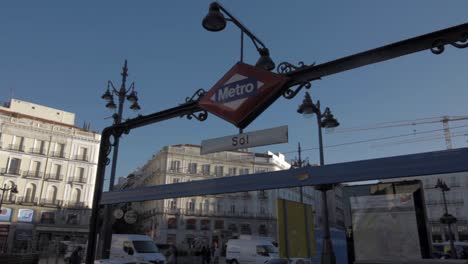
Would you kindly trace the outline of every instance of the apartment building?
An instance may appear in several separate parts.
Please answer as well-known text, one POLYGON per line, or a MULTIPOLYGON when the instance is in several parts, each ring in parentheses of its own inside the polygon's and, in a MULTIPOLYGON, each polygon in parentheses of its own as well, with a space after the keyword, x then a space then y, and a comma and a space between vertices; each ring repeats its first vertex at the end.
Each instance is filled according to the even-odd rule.
POLYGON ((64 241, 84 242, 86 238, 92 201, 100 140, 100 135, 75 126, 75 114, 52 108, 19 100, 14 99, 0 108, 0 185, 4 188, 17 187, 18 193, 4 192, 2 199, 0 218, 0 252, 32 252, 50 250, 51 242, 64 241))
MULTIPOLYGON (((278 198, 296 201, 300 201, 301 192, 298 187, 289 189, 267 190, 196 197, 190 197, 133 203, 131 208, 139 213, 139 223, 143 229, 159 243, 169 243, 176 244, 179 248, 186 249, 198 244, 208 245, 214 242, 223 245, 229 238, 240 235, 250 235, 276 238, 276 202, 278 198)), ((269 152, 265 153, 255 153, 247 151, 228 151, 204 155, 200 155, 200 146, 184 144, 165 147, 142 167, 129 177, 120 187, 124 188, 168 184, 222 177, 289 169, 290 165, 282 154, 269 152)), ((304 202, 313 206, 315 211, 321 211, 316 207, 320 205, 320 195, 311 187, 304 187, 302 191, 302 198, 304 202)), ((321 215, 315 214, 315 223, 320 224, 321 215)))

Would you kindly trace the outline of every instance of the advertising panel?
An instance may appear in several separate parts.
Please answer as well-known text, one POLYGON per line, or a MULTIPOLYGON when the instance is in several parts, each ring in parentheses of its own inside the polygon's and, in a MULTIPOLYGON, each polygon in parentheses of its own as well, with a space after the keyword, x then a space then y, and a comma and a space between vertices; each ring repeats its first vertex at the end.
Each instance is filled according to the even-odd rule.
POLYGON ((9 222, 11 218, 12 213, 12 209, 10 208, 8 208, 2 207, 0 213, 0 221, 9 222))
POLYGON ((18 214, 18 222, 32 222, 33 220, 34 211, 30 209, 19 209, 18 214))
POLYGON ((417 220, 412 193, 397 193, 399 194, 378 195, 351 197, 351 204, 355 253, 356 260, 382 260, 421 259, 421 249, 420 245, 417 220))

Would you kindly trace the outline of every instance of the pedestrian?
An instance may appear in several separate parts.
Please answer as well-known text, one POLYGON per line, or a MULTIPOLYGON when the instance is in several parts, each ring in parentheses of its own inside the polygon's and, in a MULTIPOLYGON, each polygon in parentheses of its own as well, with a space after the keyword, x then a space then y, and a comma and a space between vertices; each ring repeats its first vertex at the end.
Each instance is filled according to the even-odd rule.
POLYGON ((213 260, 214 264, 218 264, 219 262, 220 252, 220 248, 217 243, 215 243, 213 253, 213 260))
POLYGON ((210 264, 211 262, 211 252, 210 247, 207 247, 206 252, 206 259, 205 259, 207 264, 210 264))
POLYGON ((205 247, 206 246, 203 246, 200 253, 201 256, 202 264, 205 264, 206 260, 206 257, 207 251, 205 247))
POLYGON ((81 264, 82 256, 82 250, 83 250, 81 246, 78 246, 72 253, 69 259, 69 264, 81 264))
POLYGON ((173 245, 172 244, 169 250, 169 254, 167 262, 167 264, 177 264, 177 250, 175 246, 173 245))

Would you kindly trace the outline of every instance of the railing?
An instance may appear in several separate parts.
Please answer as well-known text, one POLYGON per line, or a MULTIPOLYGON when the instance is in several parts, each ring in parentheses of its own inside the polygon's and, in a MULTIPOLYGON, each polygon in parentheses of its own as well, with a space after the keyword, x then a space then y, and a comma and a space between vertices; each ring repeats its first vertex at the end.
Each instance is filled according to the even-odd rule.
POLYGON ((89 161, 89 157, 82 154, 77 154, 79 155, 75 155, 73 159, 75 160, 82 161, 89 161))
POLYGON ((9 144, 8 149, 11 150, 15 151, 24 152, 24 145, 13 144, 9 144))
POLYGON ((63 152, 57 151, 53 151, 52 153, 51 151, 51 155, 52 157, 61 158, 65 158, 66 154, 63 152))
POLYGON ((55 181, 62 181, 63 179, 63 175, 61 174, 46 174, 45 177, 46 180, 55 181))
POLYGON ((9 204, 17 202, 16 201, 16 196, 12 194, 8 195, 6 195, 3 199, 3 203, 5 204, 9 204))
POLYGON ((35 205, 38 203, 38 199, 36 196, 35 198, 31 197, 18 197, 16 201, 17 204, 31 205, 35 205))
POLYGON ((56 200, 50 199, 41 199, 40 202, 41 205, 47 207, 58 207, 62 206, 63 202, 64 201, 60 200, 54 199, 56 200))
POLYGON ((0 174, 5 175, 5 174, 9 175, 13 175, 18 176, 22 174, 22 171, 18 168, 9 168, 8 170, 5 168, 1 168, 0 173, 0 174))
POLYGON ((43 172, 35 171, 27 171, 24 175, 23 173, 23 177, 31 178, 35 178, 38 179, 42 178, 43 172))
POLYGON ((74 177, 70 177, 68 180, 69 183, 83 183, 83 184, 87 182, 87 178, 86 177, 76 176, 74 177))
POLYGON ((178 208, 164 208, 164 212, 168 214, 180 214, 181 212, 182 211, 178 208))
POLYGON ((84 208, 86 207, 84 203, 84 202, 68 201, 65 203, 65 207, 72 208, 84 208))
POLYGON ((32 154, 42 155, 46 155, 46 152, 44 148, 30 148, 30 151, 28 151, 32 154))

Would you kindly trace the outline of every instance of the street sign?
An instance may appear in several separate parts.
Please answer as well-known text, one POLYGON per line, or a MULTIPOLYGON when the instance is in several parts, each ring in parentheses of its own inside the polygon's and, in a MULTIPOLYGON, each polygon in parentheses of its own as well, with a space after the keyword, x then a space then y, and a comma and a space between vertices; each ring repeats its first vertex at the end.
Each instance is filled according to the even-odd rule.
POLYGON ((239 134, 222 137, 218 138, 203 140, 201 144, 201 149, 200 154, 205 154, 222 151, 231 150, 243 149, 252 147, 269 145, 273 144, 286 143, 288 142, 288 128, 289 127, 285 126, 278 127, 239 134))
POLYGON ((269 72, 253 66, 239 62, 226 73, 206 94, 202 96, 199 102, 199 106, 206 110, 231 123, 240 128, 244 128, 254 120, 259 115, 272 103, 277 99, 282 90, 283 86, 288 79, 284 76, 269 72))

